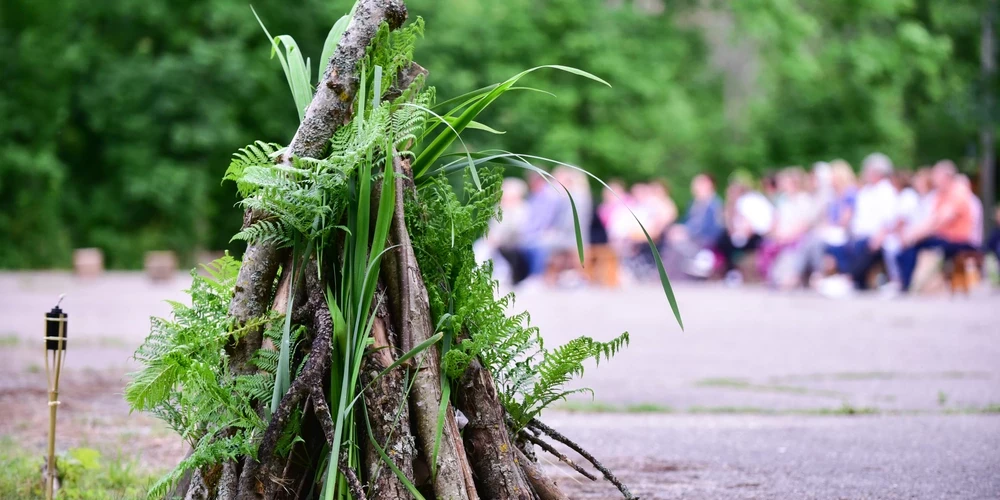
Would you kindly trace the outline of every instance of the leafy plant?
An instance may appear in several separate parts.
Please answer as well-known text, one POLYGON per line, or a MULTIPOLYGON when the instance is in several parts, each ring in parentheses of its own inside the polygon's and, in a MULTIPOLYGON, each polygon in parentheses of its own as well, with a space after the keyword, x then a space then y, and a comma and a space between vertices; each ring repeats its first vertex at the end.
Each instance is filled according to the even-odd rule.
POLYGON ((583 362, 589 359, 609 359, 630 341, 627 331, 606 344, 581 336, 553 350, 546 349, 537 329, 528 326, 529 315, 525 312, 509 316, 507 312, 514 303, 513 293, 497 298, 498 284, 492 277, 492 263, 477 264, 471 247, 487 230, 490 221, 499 216, 498 205, 502 178, 497 168, 482 171, 482 190, 473 186, 468 172, 464 184, 465 203, 461 201, 444 176, 436 176, 420 190, 421 203, 408 202, 407 219, 417 257, 428 291, 435 320, 444 326, 446 336, 443 369, 450 378, 457 379, 463 375, 471 360, 478 357, 496 381, 501 402, 519 429, 549 405, 571 394, 590 389, 563 389, 572 378, 584 374, 583 362), (465 336, 452 346, 448 340, 449 335, 456 339, 465 336))
MULTIPOLYGON (((144 494, 147 486, 156 478, 141 469, 136 462, 117 456, 111 458, 104 456, 97 450, 89 448, 71 448, 56 456, 59 486, 57 498, 69 500, 95 500, 136 498, 144 494)), ((44 458, 26 451, 23 446, 7 438, 1 438, 0 446, 5 452, 0 458, 0 498, 11 499, 44 498, 43 483, 39 472, 44 465, 44 458)))
MULTIPOLYGON (((498 132, 474 119, 527 74, 546 67, 605 83, 591 74, 566 66, 545 66, 524 71, 499 84, 435 105, 435 92, 418 81, 403 89, 393 89, 396 74, 411 61, 415 41, 423 32, 422 20, 394 32, 381 25, 358 66, 358 89, 351 106, 354 118, 338 127, 320 158, 296 157, 292 148, 258 141, 236 152, 223 179, 234 181, 253 222, 233 237, 251 243, 291 248, 291 264, 280 270, 279 281, 290 285, 284 317, 271 313, 238 325, 227 316, 240 263, 227 256, 208 267, 209 277, 192 274, 191 306, 175 303, 172 320, 154 319, 151 334, 135 356, 144 366, 125 390, 133 409, 154 412, 193 445, 193 452, 151 489, 150 496, 162 495, 183 472, 243 456, 270 460, 271 445, 280 455, 290 454, 302 438, 303 409, 288 406, 293 381, 313 352, 298 348, 305 328, 292 322, 295 297, 307 269, 327 288, 321 298, 313 287, 311 299, 323 300, 332 320, 327 422, 321 405, 313 404, 325 430, 324 462, 309 465, 321 469, 323 499, 346 499, 351 495, 344 469, 361 470, 360 436, 369 422, 356 411, 363 392, 359 385, 362 362, 372 341, 377 284, 396 205, 396 155, 412 160, 412 182, 418 193, 405 201, 405 217, 430 300, 431 314, 440 331, 397 359, 396 364, 441 341, 444 373, 436 437, 427 453, 433 477, 436 473, 438 447, 449 400, 451 378, 461 377, 471 360, 479 358, 496 379, 502 402, 518 430, 553 402, 585 389, 564 389, 565 384, 582 373, 584 360, 609 358, 629 342, 627 333, 605 344, 583 336, 555 349, 547 349, 525 313, 507 316, 514 295, 497 298, 491 264, 477 265, 471 248, 498 215, 502 170, 495 165, 525 168, 552 177, 519 154, 483 152, 449 153, 465 129, 498 132), (252 358, 258 373, 233 375, 226 348, 252 328, 263 328, 277 349, 265 347, 252 358), (461 170, 465 175, 460 198, 446 176, 461 170), (270 412, 283 411, 281 419, 257 414, 270 397, 270 412), (266 427, 271 438, 281 431, 278 441, 257 442, 266 427), (270 456, 257 458, 258 446, 270 456)), ((278 56, 301 117, 311 85, 310 65, 290 36, 269 37, 278 56)), ((344 28, 333 26, 323 53, 330 53, 344 28)), ((409 479, 390 467, 419 499, 409 479)), ((581 260, 580 221, 574 216, 581 260)), ((660 265, 665 292, 674 300, 660 265)), ((575 216, 575 203, 566 189, 575 216)), ((386 451, 374 443, 383 458, 386 451)))
MULTIPOLYGON (((152 487, 150 497, 160 496, 187 470, 242 455, 255 453, 254 438, 265 424, 254 410, 255 402, 270 394, 274 372, 235 376, 229 371, 229 357, 224 349, 232 337, 238 338, 249 329, 274 322, 275 316, 265 316, 236 330, 227 315, 240 263, 227 255, 204 267, 207 277, 193 270, 190 290, 191 306, 173 301, 172 319, 155 318, 151 319, 151 333, 133 356, 143 368, 131 374, 131 380, 125 388, 125 397, 133 411, 149 411, 164 421, 193 446, 194 452, 152 487), (221 436, 220 431, 234 428, 233 436, 221 436)), ((264 370, 274 370, 271 353, 262 350, 255 358, 258 367, 264 370)))

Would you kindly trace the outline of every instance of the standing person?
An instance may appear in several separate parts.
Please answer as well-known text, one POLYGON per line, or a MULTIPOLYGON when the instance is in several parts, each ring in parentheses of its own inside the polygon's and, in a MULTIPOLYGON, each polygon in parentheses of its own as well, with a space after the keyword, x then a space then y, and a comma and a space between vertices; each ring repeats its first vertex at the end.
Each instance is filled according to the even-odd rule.
POLYGON ((927 249, 943 249, 946 259, 951 258, 960 251, 975 248, 972 244, 972 233, 974 226, 974 216, 970 199, 971 192, 956 179, 957 169, 951 160, 942 160, 935 165, 932 171, 933 182, 936 192, 933 213, 929 220, 906 236, 903 242, 905 248, 897 258, 900 273, 902 292, 908 292, 910 287, 919 251, 927 249))
POLYGON ((857 195, 856 206, 851 224, 852 251, 850 272, 856 289, 865 291, 868 287, 867 274, 883 255, 882 250, 884 238, 894 230, 897 217, 897 198, 896 189, 892 182, 893 165, 890 159, 882 153, 872 153, 862 161, 862 186, 857 195))
POLYGON ((668 249, 687 274, 697 277, 704 278, 710 275, 714 266, 714 255, 710 250, 724 231, 723 220, 723 203, 717 193, 714 179, 707 174, 699 174, 694 177, 691 184, 693 199, 687 210, 684 220, 670 229, 668 237, 668 249))
POLYGON ((727 282, 734 283, 742 282, 742 276, 736 269, 736 256, 757 250, 761 245, 764 237, 773 225, 774 210, 769 200, 760 193, 752 189, 753 180, 748 174, 736 172, 731 176, 726 195, 725 222, 725 229, 716 245, 723 258, 727 282))

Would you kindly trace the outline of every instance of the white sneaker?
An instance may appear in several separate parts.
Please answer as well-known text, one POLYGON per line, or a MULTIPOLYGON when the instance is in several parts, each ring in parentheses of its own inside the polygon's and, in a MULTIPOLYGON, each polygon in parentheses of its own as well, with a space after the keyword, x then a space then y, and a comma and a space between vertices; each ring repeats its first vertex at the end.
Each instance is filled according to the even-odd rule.
POLYGON ((710 276, 715 264, 715 255, 709 250, 700 250, 689 263, 687 270, 690 275, 701 278, 706 278, 710 276))
POLYGON ((893 281, 889 281, 879 287, 879 294, 881 298, 888 299, 892 299, 900 295, 901 286, 899 282, 893 281))
POLYGON ((815 287, 818 293, 826 297, 837 299, 850 297, 854 292, 853 283, 846 276, 838 275, 828 277, 818 280, 815 287))

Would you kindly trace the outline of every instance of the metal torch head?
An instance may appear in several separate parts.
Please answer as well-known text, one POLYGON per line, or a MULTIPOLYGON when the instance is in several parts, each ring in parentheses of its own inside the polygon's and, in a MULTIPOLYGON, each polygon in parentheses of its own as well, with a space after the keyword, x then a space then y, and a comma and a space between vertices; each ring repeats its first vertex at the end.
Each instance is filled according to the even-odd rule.
POLYGON ((66 341, 68 326, 68 315, 57 305, 46 314, 46 328, 45 333, 46 349, 51 351, 66 350, 66 341))

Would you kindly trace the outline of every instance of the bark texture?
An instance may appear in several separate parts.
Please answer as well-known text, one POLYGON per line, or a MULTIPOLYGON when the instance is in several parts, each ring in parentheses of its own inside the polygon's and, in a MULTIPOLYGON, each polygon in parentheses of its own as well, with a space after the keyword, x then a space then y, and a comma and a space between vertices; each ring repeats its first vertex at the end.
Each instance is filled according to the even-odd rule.
MULTIPOLYGON (((410 422, 403 369, 398 367, 378 377, 380 373, 390 366, 395 360, 393 339, 387 310, 383 307, 377 315, 373 329, 374 343, 365 358, 361 376, 362 387, 365 387, 365 409, 374 439, 397 468, 408 478, 413 478, 413 461, 416 454, 415 444, 410 432, 410 422)), ((377 500, 392 500, 410 497, 409 492, 393 471, 386 465, 372 443, 366 440, 364 461, 366 476, 371 493, 370 498, 377 500)))
POLYGON ((481 364, 478 359, 474 359, 458 385, 457 396, 457 405, 469 420, 464 430, 465 447, 475 474, 478 491, 484 498, 528 500, 532 498, 531 491, 518 463, 518 451, 510 440, 503 412, 491 374, 481 364))
MULTIPOLYGON (((428 296, 405 223, 403 210, 405 167, 398 155, 394 155, 393 164, 397 174, 395 212, 390 234, 390 243, 398 247, 385 255, 383 266, 385 282, 397 285, 389 288, 390 302, 395 308, 395 316, 400 326, 401 343, 404 348, 417 345, 434 335, 428 296)), ((439 406, 442 400, 441 353, 436 343, 415 356, 415 369, 411 398, 411 407, 416 435, 428 461, 437 436, 439 406)), ((463 447, 453 408, 449 404, 445 411, 444 427, 440 437, 433 487, 436 497, 441 500, 478 499, 470 465, 463 447)))
MULTIPOLYGON (((469 419, 464 438, 457 425, 455 410, 444 397, 440 347, 432 345, 400 367, 382 373, 398 356, 435 335, 428 295, 406 225, 403 202, 407 194, 416 195, 408 163, 394 150, 391 167, 397 172, 395 185, 375 187, 394 190, 397 198, 388 243, 396 247, 384 254, 380 278, 387 302, 377 308, 373 333, 374 341, 363 361, 361 377, 367 419, 361 420, 362 436, 348 437, 362 447, 363 470, 356 473, 342 456, 336 465, 347 481, 352 495, 356 500, 410 498, 410 493, 373 447, 376 441, 403 475, 417 482, 424 462, 434 471, 422 486, 437 500, 518 499, 565 499, 543 472, 512 443, 492 376, 476 359, 462 381, 453 382, 457 403, 469 419), (441 403, 445 407, 443 428, 438 435, 441 403), (373 441, 368 441, 365 422, 371 425, 373 441)), ((266 244, 251 244, 246 250, 228 313, 239 327, 264 314, 269 307, 290 315, 295 323, 308 325, 311 338, 307 361, 279 403, 261 437, 256 460, 250 456, 193 473, 186 498, 240 500, 300 498, 308 491, 318 472, 320 447, 334 441, 334 421, 326 397, 334 326, 325 298, 326 285, 315 272, 322 263, 310 262, 300 275, 304 284, 296 282, 292 272, 283 272, 278 287, 274 286, 279 265, 284 261, 286 271, 293 270, 287 252, 266 244), (277 442, 295 411, 304 411, 298 454, 311 457, 311 463, 275 456, 277 442), (291 310, 287 310, 289 293, 296 295, 291 310)), ((408 16, 402 0, 360 0, 299 127, 279 163, 289 163, 292 157, 322 157, 328 141, 339 127, 350 121, 359 84, 357 67, 382 22, 396 30, 408 16)), ((262 327, 246 333, 239 343, 229 346, 230 368, 235 374, 251 373, 255 369, 249 360, 262 345, 262 327)), ((397 83, 386 91, 386 99, 393 99, 428 72, 414 62, 397 73, 397 83)), ((244 215, 244 228, 270 215, 249 211, 244 215)), ((598 465, 610 480, 617 481, 598 465)), ((301 359, 305 351, 293 353, 301 359)))
POLYGON ((556 485, 552 480, 545 475, 541 468, 537 463, 530 460, 518 449, 516 453, 518 457, 518 462, 521 466, 527 479, 531 485, 534 492, 540 500, 568 500, 568 498, 556 485))
MULTIPOLYGON (((352 106, 359 84, 356 68, 382 22, 386 22, 392 30, 401 26, 408 16, 403 0, 359 0, 355 12, 342 37, 300 125, 288 147, 288 153, 293 156, 318 158, 322 156, 327 142, 341 125, 349 120, 353 112, 352 106)), ((229 309, 230 316, 242 324, 264 313, 270 303, 274 279, 281 259, 275 246, 268 244, 253 244, 248 246, 237 278, 234 296, 229 309)), ((262 329, 256 329, 247 334, 231 353, 234 370, 238 372, 250 371, 250 358, 261 345, 262 329)), ((244 218, 244 228, 267 215, 248 211, 244 218)))

